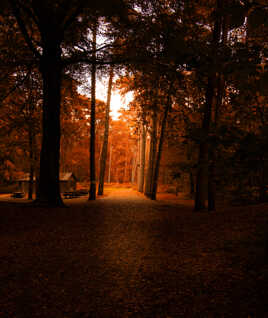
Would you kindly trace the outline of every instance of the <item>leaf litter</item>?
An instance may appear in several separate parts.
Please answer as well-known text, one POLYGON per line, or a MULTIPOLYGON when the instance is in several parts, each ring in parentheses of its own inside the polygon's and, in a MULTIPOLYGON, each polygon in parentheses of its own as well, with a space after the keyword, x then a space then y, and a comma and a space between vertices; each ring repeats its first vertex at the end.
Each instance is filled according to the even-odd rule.
POLYGON ((0 203, 0 228, 1 232, 0 261, 0 318, 57 317, 105 317, 109 318, 140 317, 166 318, 189 317, 268 317, 267 291, 268 287, 268 260, 265 254, 265 246, 268 229, 267 224, 268 204, 243 207, 220 207, 216 213, 193 213, 191 204, 174 197, 160 195, 158 201, 154 202, 129 189, 120 189, 94 202, 79 199, 69 200, 67 208, 38 208, 25 204, 0 203))

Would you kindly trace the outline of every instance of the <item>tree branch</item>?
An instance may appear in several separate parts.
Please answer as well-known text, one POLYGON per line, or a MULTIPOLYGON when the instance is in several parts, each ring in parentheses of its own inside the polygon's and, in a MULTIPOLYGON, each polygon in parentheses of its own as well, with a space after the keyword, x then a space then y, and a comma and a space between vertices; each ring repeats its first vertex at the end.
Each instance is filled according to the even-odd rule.
POLYGON ((10 89, 9 92, 1 97, 0 98, 0 104, 10 95, 19 87, 23 84, 30 75, 31 73, 31 69, 29 69, 29 70, 23 79, 21 80, 10 89))
POLYGON ((21 15, 19 8, 17 6, 15 1, 14 0, 10 0, 13 12, 22 33, 29 48, 38 59, 42 58, 41 57, 41 55, 35 47, 29 35, 24 22, 21 15))
POLYGON ((76 8, 73 12, 69 17, 66 17, 65 22, 64 20, 61 26, 63 32, 68 28, 80 13, 82 10, 85 4, 85 1, 79 1, 79 6, 78 4, 76 8))

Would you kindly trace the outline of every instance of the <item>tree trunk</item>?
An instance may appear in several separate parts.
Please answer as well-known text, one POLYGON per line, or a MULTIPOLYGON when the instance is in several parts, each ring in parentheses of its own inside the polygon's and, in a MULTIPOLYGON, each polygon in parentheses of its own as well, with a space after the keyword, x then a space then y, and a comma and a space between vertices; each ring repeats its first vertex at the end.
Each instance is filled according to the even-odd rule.
POLYGON ((152 200, 156 200, 157 187, 158 183, 159 170, 162 152, 163 145, 164 139, 165 130, 167 119, 168 113, 171 106, 171 94, 169 94, 162 121, 158 149, 156 160, 154 168, 152 184, 152 189, 151 198, 152 200))
POLYGON ((142 123, 141 128, 141 133, 140 152, 140 165, 139 169, 138 186, 138 190, 139 192, 143 192, 144 186, 144 181, 145 163, 145 158, 146 140, 146 131, 144 123, 142 123))
MULTIPOLYGON (((195 205, 194 211, 203 211, 206 207, 206 202, 207 192, 211 192, 210 200, 210 204, 213 204, 212 199, 212 189, 209 189, 208 175, 209 157, 209 143, 208 138, 210 133, 210 129, 212 117, 212 112, 215 101, 215 92, 216 70, 215 70, 217 61, 213 60, 212 70, 208 76, 208 81, 206 93, 206 99, 204 107, 204 114, 202 126, 202 130, 203 134, 202 139, 200 142, 197 177, 196 182, 195 205)), ((212 59, 216 55, 221 34, 222 20, 220 15, 218 15, 214 23, 213 36, 211 44, 212 50, 212 59)), ((222 0, 217 0, 217 9, 222 8, 222 0)))
POLYGON ((97 21, 96 21, 93 28, 93 61, 91 73, 91 115, 90 136, 90 181, 89 200, 95 200, 96 198, 96 188, 95 157, 95 117, 96 95, 96 62, 95 64, 96 56, 96 41, 97 25, 97 21))
POLYGON ((109 163, 108 178, 108 183, 111 183, 111 169, 112 155, 112 145, 110 145, 110 150, 109 163))
POLYGON ((107 99, 105 114, 105 122, 104 135, 102 149, 100 159, 100 171, 99 180, 98 191, 98 195, 103 195, 104 182, 105 178, 105 174, 107 157, 108 142, 109 132, 109 119, 111 95, 112 90, 113 72, 113 67, 111 67, 110 70, 108 86, 107 99))
POLYGON ((266 182, 265 173, 265 159, 262 157, 259 162, 260 162, 259 175, 259 201, 262 203, 267 202, 267 186, 265 180, 266 182))
POLYGON ((34 159, 34 155, 33 138, 34 138, 33 133, 33 129, 30 125, 29 127, 29 132, 28 130, 29 136, 29 159, 30 163, 29 176, 29 183, 28 196, 28 200, 32 200, 33 198, 33 194, 34 176, 35 164, 34 159))
POLYGON ((157 115, 155 107, 153 109, 152 119, 152 123, 150 135, 150 147, 149 154, 148 167, 146 176, 145 191, 145 195, 150 198, 151 198, 152 192, 152 186, 154 167, 155 162, 156 146, 156 133, 157 115))
POLYGON ((195 189, 194 177, 192 171, 189 172, 190 184, 190 197, 192 198, 194 197, 195 189))
POLYGON ((127 140, 127 144, 125 152, 125 162, 123 172, 123 183, 127 183, 129 179, 127 178, 128 174, 127 171, 128 173, 128 162, 129 148, 129 144, 127 140))
POLYGON ((206 98, 205 110, 203 122, 203 130, 204 134, 200 143, 198 166, 197 177, 196 182, 195 205, 195 211, 200 211, 205 209, 206 207, 207 188, 208 188, 207 184, 208 180, 208 153, 209 149, 208 140, 209 131, 211 118, 211 113, 214 94, 214 87, 213 78, 209 78, 207 89, 206 98))
MULTIPOLYGON (((211 147, 209 156, 210 156, 209 160, 208 183, 208 211, 216 211, 216 186, 215 182, 216 168, 216 147, 211 147)), ((219 117, 219 113, 225 93, 225 79, 223 74, 220 71, 217 75, 217 93, 215 106, 214 125, 214 129, 216 130, 218 123, 219 117)), ((222 19, 222 22, 220 27, 222 32, 222 42, 221 40, 222 45, 226 45, 228 33, 229 18, 226 14, 222 19)))
POLYGON ((131 183, 134 184, 135 182, 135 180, 137 168, 138 155, 136 155, 136 156, 132 158, 132 162, 131 177, 131 183))
POLYGON ((61 92, 61 74, 62 70, 61 63, 61 49, 59 43, 55 43, 49 38, 44 45, 40 68, 43 80, 43 119, 42 123, 43 127, 42 141, 42 145, 40 157, 40 170, 37 203, 55 206, 61 206, 63 203, 60 195, 59 174, 60 142, 60 114, 61 92))
MULTIPOLYGON (((211 148, 210 146, 209 156, 208 177, 208 211, 215 211, 216 209, 216 186, 215 182, 216 166, 216 150, 214 146, 212 146, 211 148)), ((214 129, 216 130, 218 122, 219 110, 222 104, 223 94, 224 96, 225 83, 224 78, 222 74, 218 74, 217 83, 217 93, 215 107, 214 129)))

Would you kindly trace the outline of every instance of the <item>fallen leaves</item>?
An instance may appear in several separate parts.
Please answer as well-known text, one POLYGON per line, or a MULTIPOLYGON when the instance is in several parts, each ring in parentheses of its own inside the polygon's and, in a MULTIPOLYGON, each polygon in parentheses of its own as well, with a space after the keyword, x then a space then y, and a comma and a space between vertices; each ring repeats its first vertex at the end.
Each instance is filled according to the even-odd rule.
POLYGON ((220 212, 199 214, 192 212, 192 207, 173 200, 152 202, 128 189, 93 202, 80 202, 61 209, 39 209, 17 205, 10 206, 0 205, 1 235, 0 258, 1 262, 0 275, 1 282, 0 305, 0 317, 107 317, 111 318, 140 317, 263 317, 268 316, 265 292, 268 287, 268 267, 264 259, 264 252, 268 209, 267 205, 251 207, 222 208, 220 212))

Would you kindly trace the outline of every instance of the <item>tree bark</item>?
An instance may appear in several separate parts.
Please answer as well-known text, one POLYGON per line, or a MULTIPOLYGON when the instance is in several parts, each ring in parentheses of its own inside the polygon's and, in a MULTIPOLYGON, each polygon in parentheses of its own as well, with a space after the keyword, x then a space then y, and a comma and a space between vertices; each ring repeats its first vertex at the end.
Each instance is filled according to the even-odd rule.
POLYGON ((60 138, 61 134, 60 129, 60 114, 61 92, 61 74, 62 70, 61 63, 61 52, 60 43, 56 41, 53 41, 50 36, 44 43, 43 54, 41 59, 40 68, 43 80, 43 116, 42 125, 43 129, 42 140, 42 145, 40 157, 40 170, 38 191, 38 195, 36 201, 39 204, 43 204, 55 206, 61 206, 63 203, 60 195, 59 174, 60 142, 60 138))
POLYGON ((144 123, 142 121, 141 128, 141 133, 140 152, 140 165, 139 169, 138 186, 138 190, 139 192, 143 192, 144 188, 144 181, 145 163, 145 158, 146 140, 146 131, 144 123))
POLYGON ((90 181, 89 200, 95 200, 96 198, 96 182, 95 161, 95 118, 96 96, 96 62, 95 64, 96 56, 96 42, 97 24, 97 20, 94 24, 93 29, 93 60, 91 74, 91 115, 90 136, 90 181))
POLYGON ((103 195, 104 184, 106 167, 107 155, 108 146, 109 130, 109 119, 111 96, 112 89, 113 73, 113 67, 111 67, 110 70, 108 86, 107 99, 105 114, 105 122, 104 135, 102 149, 100 159, 100 171, 99 180, 98 191, 98 195, 103 195))

